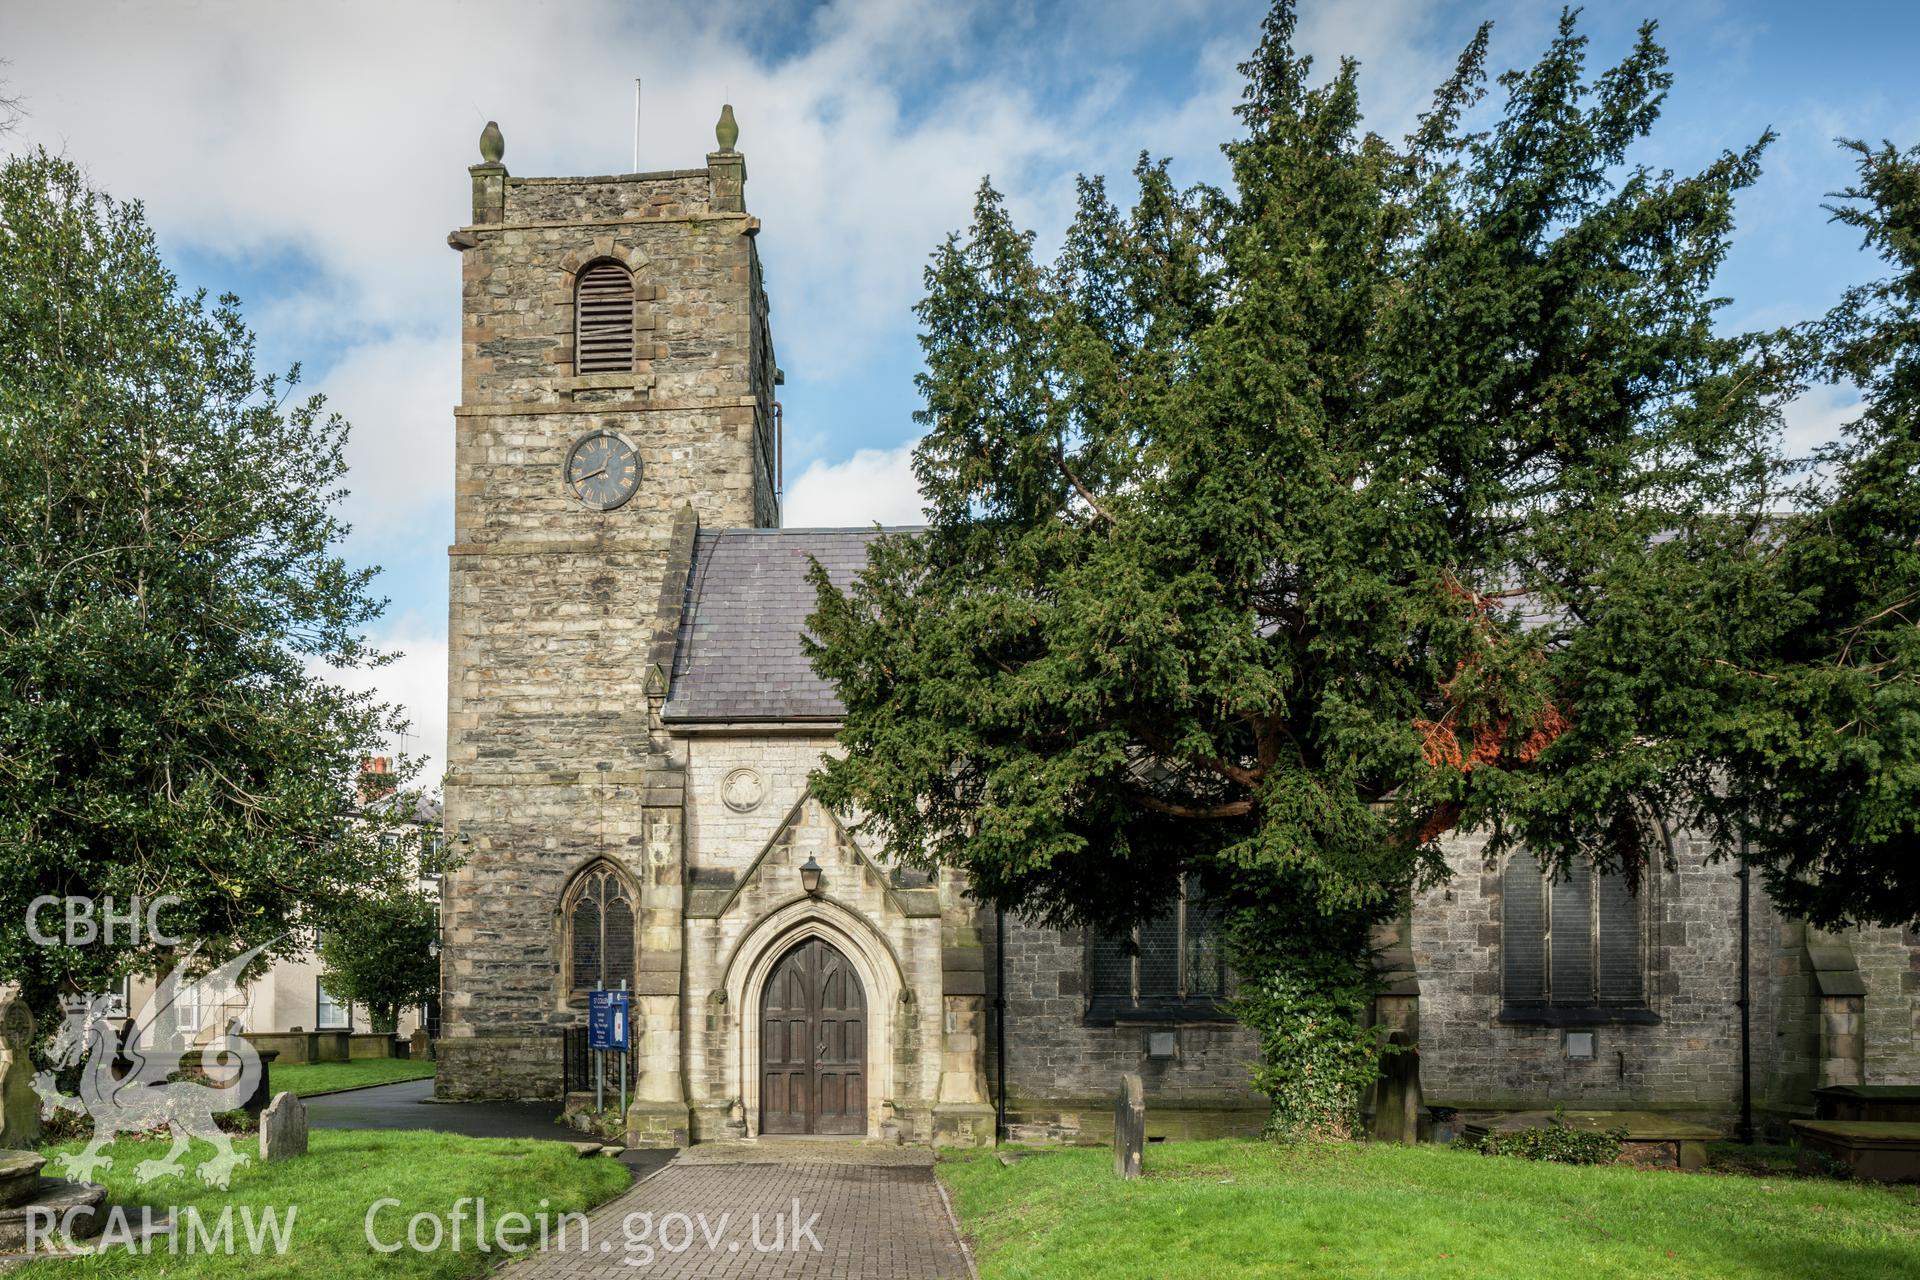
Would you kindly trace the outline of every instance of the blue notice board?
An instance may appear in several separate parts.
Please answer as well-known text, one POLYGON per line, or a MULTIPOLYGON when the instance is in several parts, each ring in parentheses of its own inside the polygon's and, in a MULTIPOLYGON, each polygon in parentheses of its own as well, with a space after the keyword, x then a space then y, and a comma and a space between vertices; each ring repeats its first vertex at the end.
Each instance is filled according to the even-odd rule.
POLYGON ((626 1051, 629 1046, 629 992, 597 990, 590 993, 589 1012, 589 1049, 626 1051))

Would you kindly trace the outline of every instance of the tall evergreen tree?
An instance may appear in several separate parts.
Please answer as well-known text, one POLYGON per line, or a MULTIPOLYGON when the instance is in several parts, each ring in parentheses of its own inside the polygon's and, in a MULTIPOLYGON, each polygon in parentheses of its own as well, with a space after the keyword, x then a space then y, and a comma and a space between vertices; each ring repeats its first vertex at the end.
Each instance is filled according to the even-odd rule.
MULTIPOLYGON (((324 412, 319 397, 290 401, 295 378, 261 377, 235 299, 182 294, 160 258, 140 208, 93 191, 74 164, 36 151, 0 166, 0 511, 0 978, 21 982, 43 1003, 63 980, 91 989, 168 957, 147 938, 45 948, 28 937, 29 901, 42 896, 181 901, 159 917, 165 931, 202 945, 203 955, 277 938, 276 954, 298 946, 296 930, 333 902, 407 874, 399 848, 383 848, 377 824, 349 821, 359 759, 398 727, 394 711, 326 680, 328 669, 381 662, 360 634, 382 607, 370 590, 374 570, 350 570, 337 553, 345 422, 324 412)), ((57 909, 38 916, 42 931, 62 932, 57 909)))
POLYGON ((1852 288, 1823 321, 1809 328, 1814 377, 1853 384, 1863 394, 1859 414, 1841 441, 1821 452, 1819 473, 1748 554, 1756 564, 1726 661, 1716 664, 1710 703, 1718 712, 1702 726, 1700 756, 1720 772, 1724 784, 1711 792, 1723 841, 1738 840, 1761 869, 1768 892, 1783 907, 1827 925, 1864 921, 1897 926, 1920 921, 1920 151, 1850 142, 1859 177, 1832 212, 1894 269, 1885 279, 1852 288))
POLYGON ((1488 30, 1478 32, 1413 135, 1399 145, 1362 131, 1354 62, 1315 84, 1282 2, 1248 63, 1229 190, 1176 190, 1165 164, 1141 159, 1130 213, 1088 179, 1059 259, 1044 266, 992 187, 983 185, 970 228, 938 248, 926 273, 918 476, 930 510, 926 533, 879 538, 865 572, 843 592, 817 573, 814 660, 846 703, 843 748, 817 782, 828 802, 860 810, 906 855, 965 869, 978 893, 1048 922, 1122 927, 1165 905, 1185 881, 1232 917, 1245 1012, 1266 1040, 1265 1075, 1290 1125, 1340 1128, 1371 1065, 1364 1032, 1367 930, 1419 881, 1445 874, 1436 840, 1462 824, 1492 831, 1494 852, 1522 843, 1551 865, 1588 859, 1638 875, 1658 813, 1710 805, 1716 777, 1700 755, 1725 628, 1689 625, 1758 573, 1746 552, 1786 478, 1773 441, 1792 366, 1765 340, 1716 334, 1712 280, 1769 135, 1684 177, 1634 161, 1671 81, 1650 24, 1620 64, 1593 77, 1571 13, 1537 65, 1499 77, 1502 100, 1478 129, 1488 30), (1296 1036, 1304 1012, 1335 1033, 1318 1048, 1296 1036), (1288 1093, 1316 1071, 1337 1073, 1342 1089, 1288 1093))

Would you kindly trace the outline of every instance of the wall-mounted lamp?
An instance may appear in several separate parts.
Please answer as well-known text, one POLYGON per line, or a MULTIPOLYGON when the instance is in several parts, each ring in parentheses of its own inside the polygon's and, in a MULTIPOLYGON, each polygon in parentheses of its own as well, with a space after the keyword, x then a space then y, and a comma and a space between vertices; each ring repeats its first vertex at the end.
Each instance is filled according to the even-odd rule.
POLYGON ((820 887, 822 869, 811 854, 800 868, 801 880, 804 891, 809 895, 816 895, 820 887))

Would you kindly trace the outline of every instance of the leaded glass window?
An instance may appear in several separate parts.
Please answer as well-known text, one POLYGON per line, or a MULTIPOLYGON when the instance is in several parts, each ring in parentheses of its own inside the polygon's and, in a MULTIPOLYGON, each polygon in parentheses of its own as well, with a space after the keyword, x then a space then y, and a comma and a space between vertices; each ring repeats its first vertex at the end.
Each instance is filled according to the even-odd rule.
POLYGON ((1214 1012, 1216 1001, 1226 994, 1226 967, 1218 914, 1208 908, 1195 886, 1188 886, 1179 899, 1164 913, 1147 920, 1125 934, 1098 934, 1091 940, 1089 979, 1093 1014, 1122 1016, 1130 1012, 1163 1013, 1186 1011, 1214 1012))
POLYGON ((608 867, 591 869, 576 882, 567 912, 570 954, 570 990, 576 993, 591 991, 597 986, 613 989, 632 983, 635 963, 635 913, 633 900, 623 879, 608 867))
POLYGON ((1626 1007, 1642 1005, 1645 996, 1642 900, 1629 889, 1625 876, 1584 863, 1560 878, 1544 873, 1530 853, 1512 854, 1503 871, 1502 955, 1504 999, 1509 1009, 1626 1007))

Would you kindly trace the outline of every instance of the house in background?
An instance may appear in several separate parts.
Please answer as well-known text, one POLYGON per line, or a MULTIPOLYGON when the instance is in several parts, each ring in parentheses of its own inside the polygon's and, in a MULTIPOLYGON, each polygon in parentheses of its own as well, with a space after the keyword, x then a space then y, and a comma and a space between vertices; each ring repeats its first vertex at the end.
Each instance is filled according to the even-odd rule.
MULTIPOLYGON (((297 955, 278 961, 245 988, 244 997, 218 1007, 201 1007, 195 990, 187 987, 175 1004, 173 1024, 187 1042, 201 1043, 235 1025, 260 1047, 278 1049, 281 1063, 389 1056, 391 1040, 408 1040, 419 1028, 437 1034, 437 1001, 401 1012, 392 1036, 374 1032, 365 1010, 336 999, 324 988, 317 932, 310 946, 297 955)), ((362 761, 355 819, 379 818, 384 825, 406 825, 418 833, 424 858, 438 847, 442 804, 435 798, 394 789, 390 757, 368 757, 362 761)), ((129 981, 126 994, 130 1013, 136 1016, 155 992, 159 979, 147 976, 129 981)), ((418 879, 422 890, 437 898, 438 877, 425 874, 418 879)))

